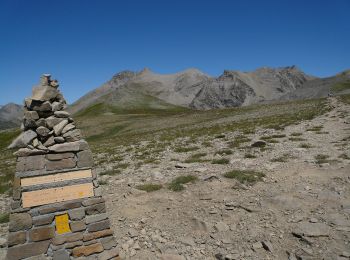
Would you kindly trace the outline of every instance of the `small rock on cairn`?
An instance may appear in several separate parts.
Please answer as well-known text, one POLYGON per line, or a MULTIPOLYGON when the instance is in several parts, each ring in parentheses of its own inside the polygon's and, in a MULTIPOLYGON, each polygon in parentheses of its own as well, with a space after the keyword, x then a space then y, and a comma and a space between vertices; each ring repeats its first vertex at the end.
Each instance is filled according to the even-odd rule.
POLYGON ((74 259, 118 259, 119 254, 107 214, 104 200, 101 194, 101 188, 98 184, 96 174, 92 168, 92 156, 88 145, 68 112, 64 111, 66 107, 66 102, 59 90, 58 80, 51 80, 50 75, 44 74, 41 78, 40 84, 33 88, 32 97, 25 99, 25 109, 23 121, 21 128, 23 132, 8 148, 20 148, 16 153, 17 161, 14 183, 9 228, 7 259, 51 259, 57 260, 74 259))

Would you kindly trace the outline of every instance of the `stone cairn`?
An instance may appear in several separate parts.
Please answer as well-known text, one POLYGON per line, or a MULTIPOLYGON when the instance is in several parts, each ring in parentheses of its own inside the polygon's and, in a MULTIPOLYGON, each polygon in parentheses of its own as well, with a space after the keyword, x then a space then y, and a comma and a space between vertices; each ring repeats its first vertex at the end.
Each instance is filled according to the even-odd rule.
POLYGON ((21 148, 15 153, 17 161, 10 218, 9 229, 7 259, 27 259, 35 256, 35 259, 52 259, 56 260, 77 259, 119 259, 115 241, 106 212, 105 202, 101 195, 101 187, 99 187, 96 174, 92 168, 92 155, 87 143, 82 137, 69 113, 65 111, 66 102, 59 90, 57 80, 51 80, 49 74, 44 74, 39 85, 33 88, 33 94, 31 98, 25 99, 25 109, 22 127, 22 134, 9 146, 21 148))

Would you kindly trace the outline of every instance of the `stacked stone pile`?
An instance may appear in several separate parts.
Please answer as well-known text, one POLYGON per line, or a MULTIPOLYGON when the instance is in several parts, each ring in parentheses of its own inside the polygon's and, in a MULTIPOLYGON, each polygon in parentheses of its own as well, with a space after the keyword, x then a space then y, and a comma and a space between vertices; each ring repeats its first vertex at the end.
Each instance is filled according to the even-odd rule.
POLYGON ((81 257, 85 259, 117 259, 118 251, 105 207, 105 202, 101 195, 101 189, 98 184, 95 172, 92 168, 92 156, 88 145, 68 112, 64 111, 66 107, 66 102, 58 89, 58 81, 50 79, 50 75, 45 74, 41 78, 40 86, 34 87, 32 97, 25 99, 25 109, 22 127, 23 133, 9 146, 21 148, 15 153, 17 160, 9 227, 7 259, 25 259, 35 256, 40 257, 34 259, 52 259, 56 260, 73 259, 81 257), (67 217, 63 231, 59 231, 57 216, 67 217), (83 187, 81 191, 75 191, 76 187, 83 187), (32 195, 36 192, 42 192, 40 196, 32 195))

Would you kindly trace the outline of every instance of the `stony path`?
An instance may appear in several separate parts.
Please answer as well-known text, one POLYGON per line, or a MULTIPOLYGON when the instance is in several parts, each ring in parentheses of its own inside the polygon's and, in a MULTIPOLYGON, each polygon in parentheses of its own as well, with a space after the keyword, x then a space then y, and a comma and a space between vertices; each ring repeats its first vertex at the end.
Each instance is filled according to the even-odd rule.
MULTIPOLYGON (((287 136, 278 139, 278 143, 269 144, 270 149, 261 152, 259 148, 249 149, 258 158, 245 158, 246 149, 235 149, 233 153, 224 157, 231 159, 228 165, 214 165, 209 162, 186 164, 171 160, 171 158, 184 159, 189 155, 177 154, 170 150, 164 152, 159 165, 144 165, 138 170, 125 170, 121 175, 102 178, 110 184, 105 186, 105 192, 114 228, 120 247, 122 259, 348 259, 350 255, 350 215, 350 172, 349 159, 345 155, 349 156, 350 116, 350 106, 330 98, 329 103, 333 108, 328 114, 288 127, 282 131, 268 130, 262 129, 253 134, 248 135, 253 141, 269 135, 278 134, 287 136), (148 193, 135 189, 136 185, 143 182, 167 183, 175 176, 190 174, 199 176, 199 181, 186 187, 184 192, 172 192, 165 188, 155 192, 148 193), (225 178, 221 175, 230 169, 250 169, 262 171, 266 174, 264 181, 251 186, 241 185, 234 180, 225 178), (316 163, 316 155, 329 155, 324 163, 316 163), (301 133, 302 141, 292 141, 293 133, 301 133), (270 162, 283 155, 287 157, 286 162, 270 162), (300 148, 301 144, 308 144, 309 148, 300 148), (306 131, 316 127, 317 131, 306 131)), ((226 139, 212 139, 213 147, 203 147, 196 152, 212 153, 227 146, 227 139, 234 139, 234 133, 225 133, 226 139)))

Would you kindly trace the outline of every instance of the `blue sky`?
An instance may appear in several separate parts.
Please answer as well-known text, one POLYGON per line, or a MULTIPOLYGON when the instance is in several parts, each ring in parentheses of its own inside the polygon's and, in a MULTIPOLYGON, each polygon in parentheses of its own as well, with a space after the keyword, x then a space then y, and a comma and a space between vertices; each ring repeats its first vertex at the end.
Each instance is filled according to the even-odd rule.
POLYGON ((225 69, 248 71, 263 66, 277 67, 281 66, 296 65, 309 74, 325 77, 350 68, 350 0, 319 1, 313 0, 219 1, 191 0, 181 1, 150 0, 146 1, 70 0, 51 1, 1 0, 0 5, 0 104, 11 102, 21 103, 26 96, 30 95, 32 86, 37 83, 40 75, 44 73, 50 73, 60 81, 62 91, 68 101, 73 102, 88 91, 97 87, 109 79, 116 73, 125 69, 140 70, 145 67, 159 73, 174 73, 193 66, 213 76, 218 76, 225 69))

